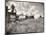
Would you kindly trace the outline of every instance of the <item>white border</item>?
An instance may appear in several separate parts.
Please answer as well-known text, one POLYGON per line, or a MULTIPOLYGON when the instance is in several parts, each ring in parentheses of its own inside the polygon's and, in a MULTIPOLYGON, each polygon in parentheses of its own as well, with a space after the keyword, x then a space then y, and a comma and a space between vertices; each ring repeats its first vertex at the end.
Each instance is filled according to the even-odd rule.
MULTIPOLYGON (((0 35, 5 35, 5 0, 0 0, 0 35)), ((46 35, 46 12, 45 13, 44 11, 45 16, 44 21, 44 25, 45 29, 44 27, 44 33, 36 33, 28 34, 24 34, 24 35, 46 35)), ((46 0, 20 0, 23 1, 27 1, 38 2, 44 2, 44 10, 46 11, 45 9, 46 9, 46 0)), ((23 35, 23 34, 17 34, 18 35, 23 35)))

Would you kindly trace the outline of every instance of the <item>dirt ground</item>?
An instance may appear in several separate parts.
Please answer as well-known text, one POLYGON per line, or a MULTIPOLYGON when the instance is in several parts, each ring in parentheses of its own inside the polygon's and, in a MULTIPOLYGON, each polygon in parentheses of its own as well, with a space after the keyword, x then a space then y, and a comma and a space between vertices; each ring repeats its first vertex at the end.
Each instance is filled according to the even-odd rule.
POLYGON ((6 28, 7 32, 12 33, 27 33, 31 32, 29 33, 40 32, 44 32, 44 19, 42 18, 40 18, 36 20, 34 19, 26 19, 26 20, 13 22, 7 23, 6 28))

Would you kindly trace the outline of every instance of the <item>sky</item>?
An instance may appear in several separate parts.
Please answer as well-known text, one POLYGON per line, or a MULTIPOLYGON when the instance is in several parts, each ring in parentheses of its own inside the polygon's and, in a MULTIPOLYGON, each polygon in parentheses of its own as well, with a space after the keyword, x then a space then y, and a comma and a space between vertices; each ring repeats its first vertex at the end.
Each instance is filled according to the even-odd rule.
MULTIPOLYGON (((43 16, 44 11, 44 7, 43 3, 38 3, 26 2, 10 2, 9 0, 8 4, 5 5, 9 5, 9 9, 12 3, 13 4, 15 5, 15 9, 17 10, 17 14, 21 14, 21 13, 29 15, 31 15, 35 13, 37 14, 39 13, 43 18, 44 14, 43 16), (36 12, 37 12, 38 13, 36 13, 36 12)), ((13 1, 15 0, 11 0, 13 1)), ((7 3, 7 2, 6 1, 6 3, 7 3)))

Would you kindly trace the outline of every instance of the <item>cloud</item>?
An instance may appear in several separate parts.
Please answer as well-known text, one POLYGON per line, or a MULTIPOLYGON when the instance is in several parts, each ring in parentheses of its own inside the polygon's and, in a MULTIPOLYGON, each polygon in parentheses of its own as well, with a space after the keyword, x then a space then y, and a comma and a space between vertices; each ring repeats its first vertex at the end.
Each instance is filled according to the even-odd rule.
POLYGON ((12 2, 10 1, 8 2, 9 6, 8 4, 9 8, 13 3, 15 6, 16 11, 17 9, 17 13, 18 15, 22 14, 30 16, 30 15, 35 14, 37 13, 35 12, 39 13, 43 18, 43 11, 44 13, 43 6, 41 3, 34 3, 22 2, 12 2))

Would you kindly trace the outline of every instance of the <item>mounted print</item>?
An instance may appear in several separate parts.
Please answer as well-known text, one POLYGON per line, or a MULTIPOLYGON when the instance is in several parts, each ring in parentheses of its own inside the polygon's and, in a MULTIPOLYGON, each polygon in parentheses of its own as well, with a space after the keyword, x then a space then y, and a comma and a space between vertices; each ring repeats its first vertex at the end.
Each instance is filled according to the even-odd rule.
POLYGON ((44 3, 42 2, 36 2, 26 1, 22 1, 10 0, 6 0, 6 1, 5 5, 6 3, 5 8, 5 31, 6 35, 11 34, 20 34, 33 33, 43 33, 44 31, 44 3))

